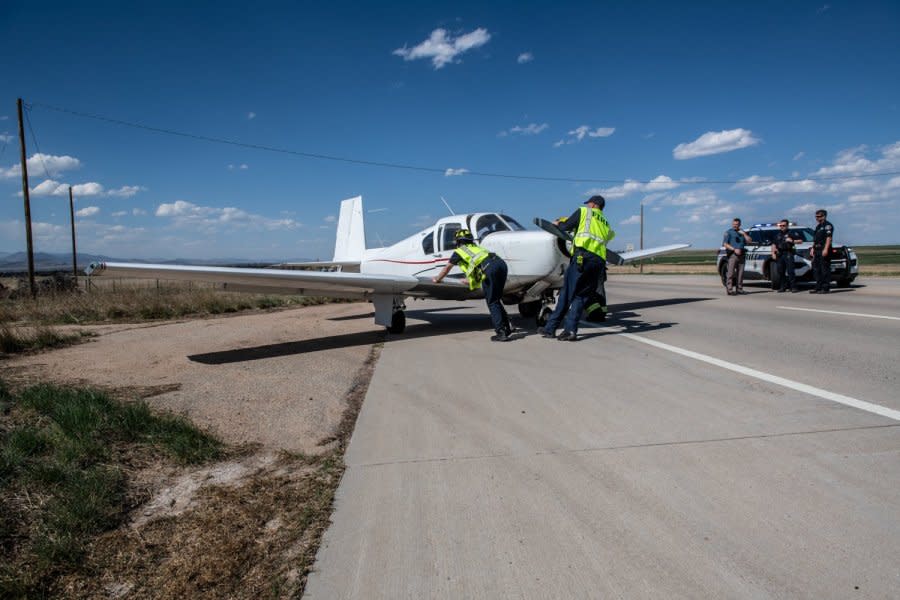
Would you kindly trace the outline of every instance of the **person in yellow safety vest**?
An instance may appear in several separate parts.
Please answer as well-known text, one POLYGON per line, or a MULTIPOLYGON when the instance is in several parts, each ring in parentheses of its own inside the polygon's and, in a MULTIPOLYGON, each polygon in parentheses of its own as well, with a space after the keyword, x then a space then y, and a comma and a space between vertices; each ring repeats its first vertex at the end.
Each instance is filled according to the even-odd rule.
POLYGON ((462 229, 454 235, 457 247, 446 265, 432 281, 439 284, 454 266, 459 266, 467 278, 470 291, 482 287, 495 332, 490 340, 501 342, 509 341, 512 330, 508 315, 501 301, 508 273, 507 263, 495 254, 476 244, 470 230, 462 229))
MULTIPOLYGON (((607 300, 605 290, 606 273, 605 269, 598 282, 597 288, 590 298, 584 312, 584 319, 591 322, 605 322, 608 312, 607 300)), ((571 299, 564 294, 568 291, 562 288, 557 302, 561 302, 568 306, 571 299)), ((566 222, 569 218, 564 216, 555 220, 554 223, 558 225, 566 222)))
POLYGON ((564 318, 563 331, 556 339, 564 341, 576 341, 578 324, 586 307, 590 305, 592 296, 596 293, 599 283, 605 279, 606 244, 616 236, 602 213, 606 200, 598 194, 585 201, 586 206, 578 209, 562 223, 556 222, 561 230, 573 233, 573 248, 572 257, 565 274, 564 284, 553 312, 541 332, 544 338, 555 338, 556 328, 564 318))

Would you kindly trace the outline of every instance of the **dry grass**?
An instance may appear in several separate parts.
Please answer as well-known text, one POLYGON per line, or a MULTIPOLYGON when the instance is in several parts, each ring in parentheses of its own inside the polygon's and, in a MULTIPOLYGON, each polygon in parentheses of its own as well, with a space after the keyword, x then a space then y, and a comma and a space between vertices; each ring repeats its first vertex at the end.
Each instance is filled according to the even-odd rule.
POLYGON ((128 322, 212 315, 281 307, 321 304, 332 301, 324 298, 291 296, 277 296, 223 292, 210 287, 199 287, 173 283, 152 284, 127 282, 112 280, 101 286, 92 285, 89 291, 66 292, 42 291, 34 301, 26 295, 0 300, 0 323, 59 324, 81 324, 111 322, 128 322))
MULTIPOLYGON (((103 446, 88 444, 94 451, 103 454, 102 468, 116 476, 110 488, 119 500, 104 507, 110 518, 88 532, 75 561, 43 563, 41 581, 33 580, 33 561, 10 563, 3 574, 8 595, 75 598, 119 597, 138 598, 301 598, 331 513, 334 495, 344 470, 343 456, 381 349, 380 344, 374 346, 345 398, 346 408, 338 430, 319 442, 331 449, 318 457, 283 453, 275 459, 256 460, 257 467, 233 481, 212 483, 201 472, 211 467, 227 468, 237 460, 246 464, 268 455, 249 448, 223 448, 227 461, 204 467, 194 476, 204 482, 184 512, 165 510, 145 522, 136 518, 149 514, 148 501, 174 480, 196 473, 177 454, 174 459, 150 446, 119 440, 106 453, 103 446)), ((68 430, 80 431, 96 420, 131 423, 134 419, 108 418, 92 404, 75 418, 66 410, 61 418, 55 404, 43 396, 30 404, 49 413, 38 423, 43 426, 59 417, 68 430)), ((0 419, 0 431, 6 439, 17 426, 36 427, 22 420, 12 394, 2 387, 0 397, 7 419, 0 419)), ((39 506, 46 494, 17 487, 12 499, 19 510, 30 501, 39 506)), ((46 444, 31 444, 19 439, 16 446, 26 448, 28 456, 47 456, 46 444)), ((1 518, 11 536, 22 523, 35 520, 1 518)), ((0 537, 0 548, 10 549, 11 538, 0 537)), ((103 407, 115 405, 107 392, 103 407)), ((142 418, 150 418, 141 407, 142 418)))

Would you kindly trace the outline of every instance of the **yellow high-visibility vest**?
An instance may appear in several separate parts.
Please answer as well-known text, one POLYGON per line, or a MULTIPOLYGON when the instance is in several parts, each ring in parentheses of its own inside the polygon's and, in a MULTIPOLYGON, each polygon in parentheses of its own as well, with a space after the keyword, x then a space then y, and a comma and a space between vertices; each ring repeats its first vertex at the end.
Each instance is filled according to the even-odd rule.
POLYGON ((466 276, 469 283, 470 290, 474 290, 480 286, 485 276, 484 271, 478 267, 490 256, 489 251, 473 243, 474 244, 465 244, 456 248, 454 252, 460 257, 460 261, 459 265, 466 276))
POLYGON ((610 227, 601 210, 594 208, 581 207, 579 224, 574 237, 574 246, 598 255, 605 260, 606 256, 606 244, 614 238, 615 233, 610 227))

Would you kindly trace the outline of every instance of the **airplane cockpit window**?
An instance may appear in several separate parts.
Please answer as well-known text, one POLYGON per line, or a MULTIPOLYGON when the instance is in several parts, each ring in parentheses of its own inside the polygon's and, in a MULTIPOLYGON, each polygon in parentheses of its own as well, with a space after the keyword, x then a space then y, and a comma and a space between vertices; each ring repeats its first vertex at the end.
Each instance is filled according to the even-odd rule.
POLYGON ((457 223, 448 223, 442 226, 440 235, 441 239, 441 251, 448 251, 456 248, 455 234, 461 229, 461 225, 457 223))
POLYGON ((500 214, 501 218, 507 223, 512 230, 517 231, 522 231, 526 228, 523 226, 510 216, 504 214, 500 214))
POLYGON ((480 240, 492 233, 499 231, 509 231, 510 229, 508 225, 495 214, 487 214, 479 217, 475 226, 476 237, 480 240))
POLYGON ((422 246, 424 254, 428 255, 434 253, 434 232, 430 232, 422 239, 422 246))

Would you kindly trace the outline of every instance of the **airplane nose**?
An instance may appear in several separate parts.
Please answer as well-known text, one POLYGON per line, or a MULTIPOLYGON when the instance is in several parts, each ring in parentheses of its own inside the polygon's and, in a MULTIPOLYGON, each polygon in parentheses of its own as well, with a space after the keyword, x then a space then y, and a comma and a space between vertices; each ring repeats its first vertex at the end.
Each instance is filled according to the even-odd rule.
POLYGON ((526 277, 543 277, 555 270, 562 260, 566 260, 558 247, 556 237, 544 231, 516 231, 514 232, 497 232, 486 237, 482 243, 486 248, 493 251, 502 257, 507 262, 511 275, 526 277))

